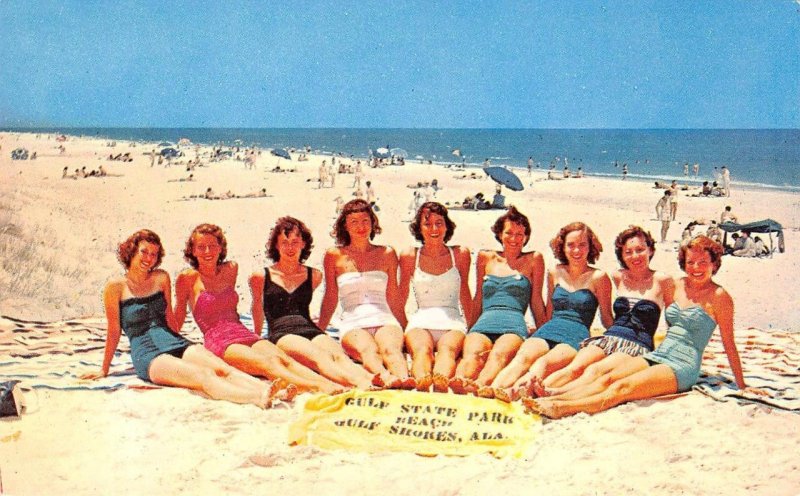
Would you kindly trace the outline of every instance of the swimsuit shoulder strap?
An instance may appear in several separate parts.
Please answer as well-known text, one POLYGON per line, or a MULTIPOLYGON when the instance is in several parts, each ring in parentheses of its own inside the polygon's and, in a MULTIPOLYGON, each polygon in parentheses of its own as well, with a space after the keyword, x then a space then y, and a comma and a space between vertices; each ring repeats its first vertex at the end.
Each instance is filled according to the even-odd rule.
POLYGON ((451 265, 454 269, 456 266, 454 255, 454 250, 453 248, 448 246, 448 250, 450 255, 451 261, 451 265))
POLYGON ((421 250, 421 247, 417 248, 415 248, 416 252, 415 257, 415 269, 419 269, 420 268, 419 263, 420 254, 421 250))

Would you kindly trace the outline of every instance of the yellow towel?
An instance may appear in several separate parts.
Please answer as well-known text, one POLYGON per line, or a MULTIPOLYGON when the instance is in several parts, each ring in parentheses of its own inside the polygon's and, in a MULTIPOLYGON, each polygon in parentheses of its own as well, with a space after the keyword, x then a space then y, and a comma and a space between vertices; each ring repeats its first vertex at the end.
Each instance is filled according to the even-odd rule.
POLYGON ((490 452, 498 456, 521 455, 541 428, 541 419, 535 415, 525 414, 523 406, 517 403, 510 404, 471 396, 391 390, 369 392, 353 390, 334 396, 319 394, 308 400, 301 418, 289 427, 289 444, 309 444, 328 449, 347 449, 372 452, 403 451, 429 455, 439 454, 462 455, 490 452))

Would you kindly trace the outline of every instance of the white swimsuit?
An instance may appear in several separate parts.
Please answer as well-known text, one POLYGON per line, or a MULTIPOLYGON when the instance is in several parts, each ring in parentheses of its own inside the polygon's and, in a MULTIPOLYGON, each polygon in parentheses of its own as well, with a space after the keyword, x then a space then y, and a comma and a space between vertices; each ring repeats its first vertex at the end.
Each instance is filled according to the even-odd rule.
POLYGON ((341 336, 354 329, 364 329, 368 330, 389 325, 401 327, 389 308, 386 297, 388 281, 388 276, 384 271, 374 270, 363 272, 346 272, 337 276, 337 283, 342 312, 339 325, 341 336))
POLYGON ((407 326, 408 330, 415 328, 433 330, 457 330, 466 333, 466 322, 460 310, 459 299, 460 294, 461 278, 456 266, 452 249, 448 248, 451 260, 451 267, 444 273, 436 275, 425 272, 419 268, 419 254, 422 249, 417 249, 415 269, 411 282, 413 286, 418 307, 417 312, 412 315, 407 326))

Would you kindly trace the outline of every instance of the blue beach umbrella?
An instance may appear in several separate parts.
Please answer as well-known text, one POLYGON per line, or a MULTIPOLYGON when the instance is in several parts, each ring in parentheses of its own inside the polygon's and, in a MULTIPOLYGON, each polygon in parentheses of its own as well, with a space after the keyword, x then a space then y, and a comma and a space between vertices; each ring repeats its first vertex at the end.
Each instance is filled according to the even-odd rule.
POLYGON ((483 168, 484 172, 496 182, 514 191, 522 191, 524 187, 520 179, 511 171, 505 168, 497 166, 483 168))
POLYGON ((291 160, 291 156, 290 156, 289 152, 283 149, 272 149, 271 152, 272 155, 284 158, 288 160, 291 160))

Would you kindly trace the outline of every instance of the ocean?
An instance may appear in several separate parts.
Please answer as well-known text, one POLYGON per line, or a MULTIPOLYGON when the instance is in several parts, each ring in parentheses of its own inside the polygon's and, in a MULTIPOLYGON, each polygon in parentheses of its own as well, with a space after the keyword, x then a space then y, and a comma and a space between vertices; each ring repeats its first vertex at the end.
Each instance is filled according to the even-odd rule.
POLYGON ((351 155, 361 159, 380 147, 401 148, 407 152, 409 161, 429 160, 441 164, 463 163, 468 166, 480 166, 488 158, 491 164, 526 169, 529 156, 533 158, 535 168, 547 170, 552 165, 561 172, 566 162, 574 173, 580 166, 587 175, 621 177, 622 165, 627 163, 629 179, 647 181, 669 181, 675 179, 682 183, 697 184, 704 180, 714 181, 714 168, 725 165, 730 169, 733 185, 800 192, 800 129, 709 130, 675 129, 662 130, 602 129, 581 130, 553 129, 312 129, 154 128, 9 128, 2 130, 93 136, 111 139, 160 142, 175 142, 184 137, 195 143, 251 146, 256 145, 262 148, 301 148, 308 146, 317 153, 351 155), (700 165, 699 176, 694 178, 692 166, 695 162, 700 165), (684 176, 684 163, 689 163, 689 177, 684 176))

